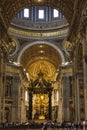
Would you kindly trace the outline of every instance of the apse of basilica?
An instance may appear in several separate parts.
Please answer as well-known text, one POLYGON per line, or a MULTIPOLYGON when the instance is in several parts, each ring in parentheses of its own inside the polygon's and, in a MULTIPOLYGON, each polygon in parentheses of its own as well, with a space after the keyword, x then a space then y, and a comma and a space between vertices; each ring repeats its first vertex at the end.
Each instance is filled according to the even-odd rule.
POLYGON ((34 120, 37 121, 54 121, 58 122, 69 121, 78 122, 82 121, 87 120, 87 1, 85 0, 23 0, 0 0, 0 122, 25 122, 34 120))

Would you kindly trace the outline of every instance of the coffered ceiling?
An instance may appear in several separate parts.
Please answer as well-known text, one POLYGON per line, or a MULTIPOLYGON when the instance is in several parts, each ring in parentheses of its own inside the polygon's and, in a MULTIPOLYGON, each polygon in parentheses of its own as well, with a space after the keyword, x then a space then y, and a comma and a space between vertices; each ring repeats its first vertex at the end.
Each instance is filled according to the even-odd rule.
POLYGON ((29 74, 31 78, 35 78, 40 71, 42 71, 45 75, 46 78, 48 74, 48 78, 52 78, 52 80, 55 76, 55 73, 59 67, 61 65, 62 61, 61 57, 58 51, 52 47, 48 45, 44 44, 35 44, 37 45, 33 45, 25 50, 22 54, 20 58, 20 62, 23 66, 25 69, 29 74))
POLYGON ((40 60, 44 60, 49 61, 53 64, 54 64, 54 65, 57 70, 58 64, 59 66, 62 62, 61 56, 60 55, 57 50, 50 46, 45 44, 38 44, 34 45, 26 49, 23 53, 21 57, 21 61, 20 59, 21 64, 23 64, 24 68, 27 69, 29 68, 27 67, 31 66, 29 65, 36 61, 40 59, 40 60), (26 62, 25 60, 26 57, 26 62))

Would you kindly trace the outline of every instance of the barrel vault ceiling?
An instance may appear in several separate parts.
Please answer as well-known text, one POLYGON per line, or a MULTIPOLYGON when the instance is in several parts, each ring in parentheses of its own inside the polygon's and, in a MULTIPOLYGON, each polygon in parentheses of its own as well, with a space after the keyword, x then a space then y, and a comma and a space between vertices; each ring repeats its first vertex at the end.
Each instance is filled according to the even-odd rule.
POLYGON ((33 45, 25 50, 22 55, 20 59, 20 63, 24 66, 25 70, 30 74, 28 75, 32 78, 35 78, 39 72, 39 71, 43 72, 45 77, 49 79, 53 78, 52 79, 55 77, 55 74, 59 66, 61 65, 62 61, 61 57, 57 50, 50 46, 45 44, 35 44, 37 45, 33 45), (26 57, 26 61, 25 59, 26 57))

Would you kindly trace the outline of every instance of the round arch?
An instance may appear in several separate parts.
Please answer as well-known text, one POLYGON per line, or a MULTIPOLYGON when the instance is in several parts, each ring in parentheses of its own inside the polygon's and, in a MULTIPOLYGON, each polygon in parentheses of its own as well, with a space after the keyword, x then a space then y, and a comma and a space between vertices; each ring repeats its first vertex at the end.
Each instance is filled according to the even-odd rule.
POLYGON ((56 50, 57 50, 57 51, 60 55, 62 60, 62 64, 65 63, 65 59, 63 54, 61 50, 55 45, 50 42, 44 41, 35 41, 37 42, 33 42, 24 47, 20 52, 18 57, 17 62, 20 63, 20 60, 23 53, 26 49, 34 45, 39 44, 44 44, 48 45, 52 47, 56 50))

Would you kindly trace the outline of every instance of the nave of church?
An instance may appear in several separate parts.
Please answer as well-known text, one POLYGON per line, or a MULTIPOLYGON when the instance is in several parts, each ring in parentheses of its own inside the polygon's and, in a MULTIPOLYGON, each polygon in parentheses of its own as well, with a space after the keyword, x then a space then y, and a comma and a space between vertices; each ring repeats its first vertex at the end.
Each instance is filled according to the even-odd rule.
POLYGON ((52 122, 58 123, 66 122, 80 123, 87 120, 87 1, 85 0, 0 0, 0 124, 6 123, 10 124, 19 123, 26 123, 33 122, 37 123, 52 122))

